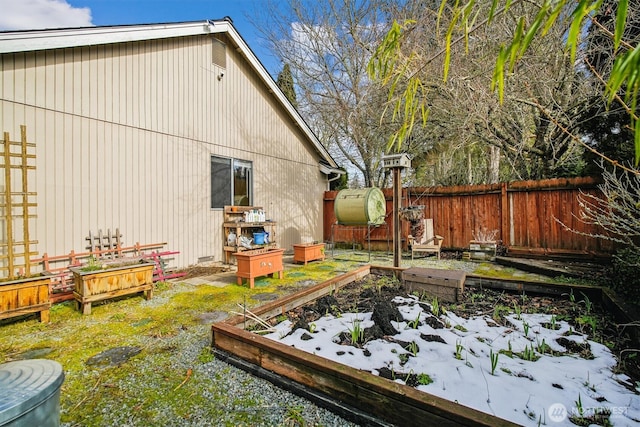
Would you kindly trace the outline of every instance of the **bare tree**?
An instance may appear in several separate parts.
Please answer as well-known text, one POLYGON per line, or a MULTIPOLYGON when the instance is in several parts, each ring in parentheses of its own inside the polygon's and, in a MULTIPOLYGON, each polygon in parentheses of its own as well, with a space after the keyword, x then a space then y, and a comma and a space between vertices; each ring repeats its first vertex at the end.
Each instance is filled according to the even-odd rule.
POLYGON ((261 22, 257 26, 269 44, 273 53, 284 63, 289 65, 296 84, 298 109, 338 163, 350 170, 357 170, 362 177, 364 186, 383 186, 386 180, 380 159, 384 153, 390 129, 380 123, 380 109, 386 98, 386 90, 369 78, 366 68, 372 53, 387 29, 387 12, 384 8, 386 1, 327 0, 318 2, 306 2, 299 0, 289 0, 285 2, 271 2, 265 7, 261 22))
MULTIPOLYGON (((506 40, 511 37, 511 29, 520 17, 534 18, 537 10, 529 4, 521 4, 495 19, 492 25, 473 32, 466 44, 461 43, 451 46, 448 70, 443 69, 442 61, 434 60, 446 50, 446 23, 437 25, 438 12, 424 8, 422 2, 413 2, 407 10, 413 22, 402 30, 401 42, 392 66, 406 77, 388 80, 401 97, 405 96, 412 80, 419 80, 419 92, 408 97, 416 104, 412 107, 407 100, 395 114, 395 137, 401 136, 405 125, 411 128, 411 134, 393 141, 406 146, 419 137, 434 141, 429 153, 414 159, 415 183, 419 185, 489 183, 504 180, 545 178, 578 174, 585 163, 581 158, 583 149, 568 136, 564 129, 574 130, 579 124, 580 111, 585 108, 585 101, 593 88, 574 66, 569 53, 564 48, 564 32, 569 24, 553 28, 546 38, 536 41, 519 63, 518 72, 506 77, 504 102, 500 102, 491 87, 494 65, 493 60, 506 40), (411 122, 405 111, 419 108, 421 102, 429 111, 425 128, 411 122), (419 165, 421 159, 440 168, 419 165)), ((488 12, 491 2, 481 2, 488 12)))
POLYGON ((603 171, 603 183, 598 186, 602 195, 597 195, 584 193, 579 196, 581 211, 577 217, 580 221, 600 227, 606 232, 595 237, 597 237, 618 242, 633 249, 636 253, 640 253, 640 175, 630 173, 624 170, 620 171, 615 168, 611 169, 601 165, 603 171))

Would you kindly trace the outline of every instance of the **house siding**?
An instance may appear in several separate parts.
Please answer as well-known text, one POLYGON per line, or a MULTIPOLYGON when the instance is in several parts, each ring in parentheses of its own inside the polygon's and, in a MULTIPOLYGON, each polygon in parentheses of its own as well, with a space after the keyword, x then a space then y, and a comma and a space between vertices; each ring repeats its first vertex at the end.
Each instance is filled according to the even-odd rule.
POLYGON ((169 249, 181 251, 175 262, 177 266, 188 266, 209 255, 222 261, 222 211, 210 209, 210 155, 232 157, 254 162, 254 204, 266 208, 268 217, 278 222, 278 244, 289 251, 294 243, 322 239, 322 199, 327 179, 318 170, 319 157, 312 144, 289 116, 252 67, 224 34, 218 34, 227 45, 227 60, 224 78, 218 79, 220 68, 212 64, 211 36, 206 35, 7 54, 0 55, 0 129, 16 140, 22 124, 27 126, 27 140, 36 144, 35 187, 38 205, 34 231, 38 252, 52 255, 85 251, 89 232, 120 229, 125 244, 167 242, 169 249))

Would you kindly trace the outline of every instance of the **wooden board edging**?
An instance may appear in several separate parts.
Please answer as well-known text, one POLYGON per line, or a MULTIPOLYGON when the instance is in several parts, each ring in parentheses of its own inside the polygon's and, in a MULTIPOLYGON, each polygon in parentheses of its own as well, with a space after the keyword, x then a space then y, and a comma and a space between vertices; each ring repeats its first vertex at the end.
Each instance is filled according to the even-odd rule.
MULTIPOLYGON (((442 427, 451 426, 516 426, 517 424, 395 382, 306 352, 257 335, 241 328, 244 322, 243 316, 239 315, 212 325, 212 347, 227 352, 259 367, 331 396, 396 425, 412 425, 418 419, 429 425, 436 424, 442 427)), ((281 313, 283 309, 297 302, 303 304, 310 301, 309 297, 322 293, 326 294, 373 272, 400 275, 402 268, 374 267, 367 265, 310 288, 267 304, 251 312, 263 316, 268 313, 281 313)))
POLYGON ((364 411, 362 411, 346 403, 338 400, 326 394, 256 365, 248 362, 241 358, 237 357, 233 354, 213 347, 213 353, 217 359, 264 379, 286 390, 313 402, 318 406, 327 409, 351 422, 361 426, 372 427, 393 427, 393 424, 384 421, 364 411))
POLYGON ((577 299, 582 299, 581 293, 583 293, 593 300, 602 301, 602 288, 597 286, 570 284, 564 284, 549 282, 543 282, 521 279, 504 279, 471 274, 467 274, 465 282, 465 286, 477 287, 481 288, 484 286, 494 289, 506 290, 520 292, 527 292, 558 296, 569 295, 572 291, 577 299))
MULTIPOLYGON (((365 265, 355 270, 348 272, 326 281, 302 290, 293 294, 282 297, 251 310, 253 314, 257 315, 264 319, 268 319, 285 313, 290 310, 328 294, 329 294, 354 281, 361 279, 370 273, 370 265, 365 265)), ((239 314, 222 321, 235 326, 242 324, 245 320, 244 316, 239 314)), ((251 323, 247 319, 247 325, 251 323)))

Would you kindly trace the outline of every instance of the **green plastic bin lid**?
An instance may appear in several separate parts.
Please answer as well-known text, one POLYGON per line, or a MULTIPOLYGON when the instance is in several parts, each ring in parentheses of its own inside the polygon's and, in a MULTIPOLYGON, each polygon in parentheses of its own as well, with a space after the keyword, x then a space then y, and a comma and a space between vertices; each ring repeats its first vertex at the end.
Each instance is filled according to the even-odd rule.
POLYGON ((10 362, 0 365, 0 426, 7 424, 38 406, 59 390, 64 379, 62 367, 58 362, 44 359, 32 359, 10 362))

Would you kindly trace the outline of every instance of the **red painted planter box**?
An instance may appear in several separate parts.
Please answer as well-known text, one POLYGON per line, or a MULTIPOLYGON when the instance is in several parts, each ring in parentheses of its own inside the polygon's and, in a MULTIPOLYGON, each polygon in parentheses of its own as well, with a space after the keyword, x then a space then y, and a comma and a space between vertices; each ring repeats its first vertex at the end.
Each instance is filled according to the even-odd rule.
POLYGON ((283 278, 284 269, 283 264, 283 249, 273 249, 258 249, 235 253, 237 264, 237 281, 238 285, 242 285, 243 279, 248 279, 249 287, 254 289, 254 281, 255 277, 270 275, 272 278, 277 271, 280 280, 283 278))
POLYGON ((311 244, 293 244, 294 252, 294 262, 300 262, 306 265, 308 261, 319 260, 325 260, 325 243, 319 243, 311 244))

